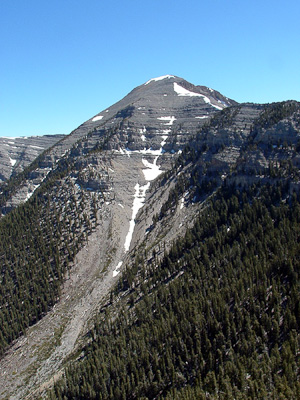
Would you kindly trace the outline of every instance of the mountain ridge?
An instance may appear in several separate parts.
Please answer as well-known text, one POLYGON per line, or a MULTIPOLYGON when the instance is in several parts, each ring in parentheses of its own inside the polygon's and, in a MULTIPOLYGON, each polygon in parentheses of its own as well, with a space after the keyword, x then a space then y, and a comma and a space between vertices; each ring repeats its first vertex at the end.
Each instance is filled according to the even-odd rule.
POLYGON ((65 135, 44 135, 40 136, 20 137, 13 138, 11 137, 0 137, 0 178, 2 182, 8 180, 11 176, 23 171, 23 169, 32 163, 38 155, 62 139, 65 135))

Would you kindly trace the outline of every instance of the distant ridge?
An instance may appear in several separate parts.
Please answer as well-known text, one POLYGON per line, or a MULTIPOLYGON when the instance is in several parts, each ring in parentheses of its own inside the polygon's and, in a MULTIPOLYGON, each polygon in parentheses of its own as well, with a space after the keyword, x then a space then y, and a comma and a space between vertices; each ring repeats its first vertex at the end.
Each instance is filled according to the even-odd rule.
POLYGON ((0 137, 0 183, 9 179, 12 175, 20 172, 34 160, 41 153, 65 137, 65 135, 44 135, 42 136, 20 137, 13 138, 11 137, 0 137))

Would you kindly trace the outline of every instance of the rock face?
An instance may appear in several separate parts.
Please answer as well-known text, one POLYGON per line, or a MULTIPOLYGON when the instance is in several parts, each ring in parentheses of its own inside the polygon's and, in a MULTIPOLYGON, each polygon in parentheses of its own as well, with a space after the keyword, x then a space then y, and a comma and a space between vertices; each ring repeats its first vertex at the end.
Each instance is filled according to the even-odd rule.
POLYGON ((62 139, 63 139, 64 135, 46 135, 42 136, 23 137, 11 138, 0 138, 0 183, 8 180, 11 176, 23 171, 25 167, 35 160, 37 156, 47 149, 51 147, 62 139))
MULTIPOLYGON (((277 105, 239 104, 216 91, 202 86, 195 86, 180 78, 169 75, 153 79, 136 88, 120 101, 93 117, 41 154, 21 178, 17 175, 1 188, 1 208, 3 216, 24 202, 34 210, 39 206, 38 235, 44 235, 39 241, 46 250, 51 244, 53 257, 45 262, 55 270, 54 257, 62 264, 68 259, 67 277, 63 285, 59 300, 51 312, 27 331, 26 338, 20 338, 1 361, 0 378, 0 396, 21 399, 37 391, 59 374, 64 363, 70 356, 86 332, 94 314, 118 278, 119 273, 133 262, 135 253, 155 253, 158 258, 164 253, 159 243, 164 243, 164 249, 168 249, 176 238, 184 233, 216 187, 234 182, 240 185, 294 173, 293 184, 296 189, 298 182, 300 123, 300 105, 296 102, 281 103, 277 105)), ((20 274, 27 265, 27 256, 31 266, 44 265, 31 250, 35 243, 32 238, 21 250, 24 260, 20 274)), ((10 259, 8 252, 3 259, 10 259)), ((26 274, 31 277, 31 270, 26 274)), ((33 301, 31 296, 26 301, 33 301)))

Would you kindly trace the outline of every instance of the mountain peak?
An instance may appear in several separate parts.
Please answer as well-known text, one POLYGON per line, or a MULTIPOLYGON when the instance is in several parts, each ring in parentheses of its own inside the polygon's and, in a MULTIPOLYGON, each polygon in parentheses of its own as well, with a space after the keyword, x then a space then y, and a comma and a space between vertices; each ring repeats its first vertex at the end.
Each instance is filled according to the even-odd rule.
POLYGON ((163 114, 176 116, 178 123, 186 122, 187 118, 197 119, 207 117, 214 112, 236 104, 236 102, 223 95, 219 92, 205 86, 197 86, 189 82, 182 78, 172 75, 164 75, 154 78, 152 78, 146 82, 136 87, 121 100, 110 107, 94 116, 89 122, 101 124, 115 117, 125 113, 121 111, 132 107, 139 111, 142 127, 147 124, 146 115, 151 118, 158 118, 164 116, 163 114), (184 115, 176 115, 174 113, 181 114, 182 110, 185 110, 184 115))
POLYGON ((150 83, 156 81, 154 82, 166 79, 175 78, 175 76, 171 75, 164 75, 159 77, 153 78, 147 81, 144 85, 148 85, 150 83))

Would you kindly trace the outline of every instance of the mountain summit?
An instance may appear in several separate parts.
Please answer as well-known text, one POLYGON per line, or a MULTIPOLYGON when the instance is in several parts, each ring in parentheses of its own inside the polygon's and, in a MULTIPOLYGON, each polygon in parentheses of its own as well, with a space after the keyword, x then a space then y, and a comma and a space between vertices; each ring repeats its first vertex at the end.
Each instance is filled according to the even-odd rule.
MULTIPOLYGON (((237 104, 236 102, 225 97, 215 90, 202 86, 196 86, 181 78, 170 75, 167 75, 151 79, 144 84, 139 86, 133 90, 119 102, 114 105, 107 110, 108 114, 100 113, 91 120, 93 121, 104 120, 118 111, 131 105, 140 110, 149 107, 155 112, 165 109, 169 112, 178 110, 183 107, 192 108, 192 104, 196 109, 191 111, 196 113, 186 116, 197 118, 197 111, 201 110, 200 116, 209 115, 212 107, 219 110, 231 105, 237 104)), ((158 115, 162 114, 159 111, 158 115)))
POLYGON ((156 132, 160 130, 164 130, 164 126, 179 126, 189 132, 195 131, 203 121, 208 118, 215 112, 231 105, 236 105, 236 102, 225 97, 215 90, 202 86, 195 86, 181 78, 170 75, 151 79, 144 84, 139 86, 133 90, 119 102, 93 117, 88 123, 95 123, 101 121, 103 124, 112 118, 127 117, 138 131, 145 128, 150 132, 156 132))

